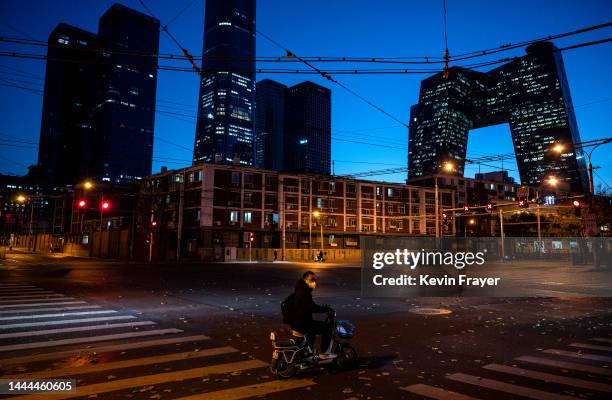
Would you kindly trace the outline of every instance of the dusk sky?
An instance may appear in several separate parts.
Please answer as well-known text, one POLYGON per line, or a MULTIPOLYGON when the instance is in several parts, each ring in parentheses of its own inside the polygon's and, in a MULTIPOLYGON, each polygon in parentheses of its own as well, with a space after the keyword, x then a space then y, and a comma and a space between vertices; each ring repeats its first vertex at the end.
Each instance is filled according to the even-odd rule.
MULTIPOLYGON (((257 4, 257 29, 298 54, 305 56, 359 56, 368 57, 441 56, 444 49, 442 1, 362 0, 330 1, 313 0, 307 1, 259 0, 257 4)), ((612 2, 608 0, 571 1, 567 0, 466 1, 448 0, 448 42, 451 55, 562 33, 612 20, 612 2)), ((407 129, 332 83, 315 75, 277 74, 258 74, 257 79, 271 78, 289 85, 308 79, 332 89, 332 156, 337 174, 406 166, 407 129)), ((0 138, 13 141, 0 145, 0 173, 25 174, 27 166, 36 163, 40 127, 45 61, 0 57, 0 138)), ((162 164, 176 169, 191 164, 199 80, 195 73, 159 71, 158 80, 153 172, 158 172, 162 164)), ((612 60, 612 43, 562 52, 582 141, 612 136, 612 82, 610 75, 612 60)), ((98 18, 115 2, 111 1, 48 1, 2 0, 0 4, 0 35, 45 40, 58 23, 65 22, 93 32, 97 31, 98 18)), ((336 79, 403 121, 408 122, 409 109, 418 99, 420 81, 429 75, 336 75, 336 79)), ((168 29, 194 56, 202 53, 204 0, 179 0, 175 1, 145 0, 163 26, 188 4, 188 8, 169 25, 168 29)), ((470 131, 467 158, 513 152, 508 124, 470 131)), ((596 170, 595 189, 612 183, 612 143, 595 151, 593 164, 602 168, 596 170)), ((611 36, 612 27, 555 41, 556 46, 561 47, 611 36)), ((283 56, 283 52, 259 35, 257 41, 257 56, 283 56)), ((46 48, 19 46, 0 42, 0 51, 44 53, 46 48)), ((179 54, 181 50, 162 32, 159 52, 179 54)), ((396 66, 374 65, 320 64, 321 68, 391 68, 396 66)), ((372 177, 376 179, 400 182, 406 178, 404 173, 372 177)), ((523 48, 482 59, 487 60, 524 54, 523 48)), ((145 12, 138 0, 122 0, 123 5, 145 12)), ((518 180, 515 161, 503 163, 518 180)), ((466 176, 473 176, 479 167, 467 165, 466 176)), ((258 68, 289 67, 285 65, 261 63, 258 68)), ((182 67, 190 67, 186 61, 171 64, 182 67)), ((306 68, 298 64, 290 64, 295 68, 306 68)), ((483 172, 493 169, 482 166, 483 172)), ((169 65, 164 59, 159 64, 169 65)))

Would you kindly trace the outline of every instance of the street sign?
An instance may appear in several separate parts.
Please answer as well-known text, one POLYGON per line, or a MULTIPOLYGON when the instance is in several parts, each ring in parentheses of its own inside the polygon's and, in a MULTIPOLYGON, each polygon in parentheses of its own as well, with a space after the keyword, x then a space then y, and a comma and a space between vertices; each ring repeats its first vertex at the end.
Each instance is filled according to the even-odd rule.
POLYGON ((529 187, 527 186, 522 186, 518 188, 517 193, 518 198, 528 198, 529 194, 529 187))

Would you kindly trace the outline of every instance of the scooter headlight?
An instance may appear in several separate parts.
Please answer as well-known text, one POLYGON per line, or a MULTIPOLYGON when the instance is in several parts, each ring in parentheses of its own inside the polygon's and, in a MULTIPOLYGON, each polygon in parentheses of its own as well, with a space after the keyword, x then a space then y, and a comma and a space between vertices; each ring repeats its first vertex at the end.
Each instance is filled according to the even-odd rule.
POLYGON ((269 337, 271 341, 275 341, 276 340, 275 337, 275 332, 270 332, 270 333, 269 337))

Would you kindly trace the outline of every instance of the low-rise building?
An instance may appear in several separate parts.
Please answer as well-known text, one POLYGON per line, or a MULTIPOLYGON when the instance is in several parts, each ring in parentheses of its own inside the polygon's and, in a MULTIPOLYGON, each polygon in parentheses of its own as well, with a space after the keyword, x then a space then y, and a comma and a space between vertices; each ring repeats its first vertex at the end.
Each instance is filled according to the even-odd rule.
MULTIPOLYGON (((138 227, 149 231, 149 240, 155 244, 155 252, 161 258, 170 258, 178 252, 184 257, 196 257, 218 248, 251 246, 255 248, 279 248, 296 249, 343 249, 358 248, 360 235, 435 235, 435 189, 396 183, 368 181, 332 176, 287 173, 253 168, 215 164, 202 164, 183 169, 164 172, 147 177, 142 181, 138 222, 138 227)), ((439 194, 440 207, 451 208, 455 206, 452 190, 442 189, 439 194)))

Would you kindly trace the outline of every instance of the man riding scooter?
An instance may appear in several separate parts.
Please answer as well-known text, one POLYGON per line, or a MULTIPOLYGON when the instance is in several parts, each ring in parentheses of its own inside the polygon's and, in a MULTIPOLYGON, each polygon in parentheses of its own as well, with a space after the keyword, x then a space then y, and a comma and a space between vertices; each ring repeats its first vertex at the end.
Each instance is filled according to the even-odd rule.
POLYGON ((332 337, 332 329, 327 322, 313 320, 312 313, 328 313, 329 306, 317 305, 312 298, 312 292, 316 287, 317 278, 314 272, 308 271, 303 274, 302 278, 297 281, 294 292, 293 319, 291 325, 292 330, 299 332, 301 334, 306 335, 312 348, 316 334, 322 336, 321 345, 320 359, 329 359, 337 357, 337 354, 333 353, 329 347, 332 337))

